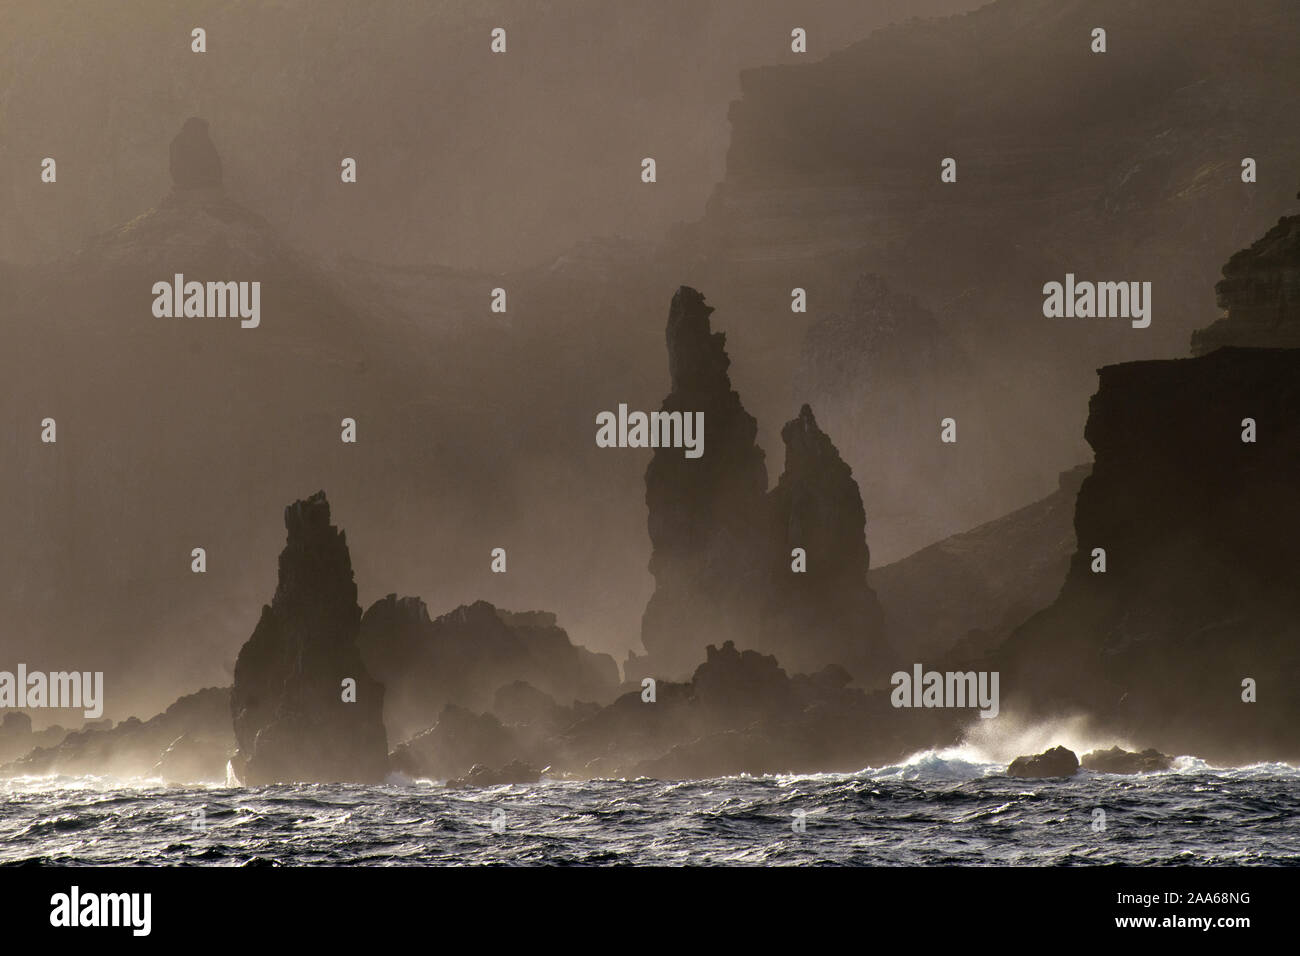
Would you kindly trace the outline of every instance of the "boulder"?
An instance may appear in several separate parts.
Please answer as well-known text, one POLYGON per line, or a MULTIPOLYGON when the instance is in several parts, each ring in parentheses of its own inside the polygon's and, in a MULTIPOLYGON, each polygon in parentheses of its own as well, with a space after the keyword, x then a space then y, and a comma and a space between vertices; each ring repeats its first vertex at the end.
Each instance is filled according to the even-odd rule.
POLYGON ((1007 769, 1008 776, 1028 778, 1048 778, 1073 776, 1079 770, 1079 760, 1072 751, 1062 746, 1058 746, 1036 755, 1018 756, 1007 769))
POLYGON ((1174 758, 1151 748, 1138 752, 1128 752, 1116 746, 1106 750, 1090 751, 1081 758, 1081 767, 1091 771, 1113 774, 1133 774, 1171 770, 1174 758))

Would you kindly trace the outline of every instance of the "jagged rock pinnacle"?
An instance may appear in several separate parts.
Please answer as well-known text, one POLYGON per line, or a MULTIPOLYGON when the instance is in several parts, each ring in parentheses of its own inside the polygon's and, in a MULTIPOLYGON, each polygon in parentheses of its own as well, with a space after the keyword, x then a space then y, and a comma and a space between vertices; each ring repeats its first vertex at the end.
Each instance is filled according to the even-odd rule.
POLYGON ((222 187, 222 166, 219 154, 209 136, 207 121, 197 117, 190 117, 170 144, 170 174, 176 189, 195 189, 209 187, 222 187))

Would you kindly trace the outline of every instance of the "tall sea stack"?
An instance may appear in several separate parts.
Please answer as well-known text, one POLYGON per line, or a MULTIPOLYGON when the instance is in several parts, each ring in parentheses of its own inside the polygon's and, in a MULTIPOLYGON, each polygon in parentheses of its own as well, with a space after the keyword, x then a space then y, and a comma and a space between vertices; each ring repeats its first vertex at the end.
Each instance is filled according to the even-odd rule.
POLYGON ((842 665, 861 684, 885 680, 883 614, 878 599, 867 583, 869 552, 865 535, 866 514, 857 483, 829 437, 819 428, 811 408, 804 404, 798 416, 783 427, 785 469, 769 497, 771 528, 768 549, 771 565, 760 650, 774 654, 790 673, 811 673, 831 663, 842 665))
MULTIPOLYGON (((750 646, 758 625, 765 566, 763 555, 764 520, 767 479, 764 454, 756 443, 757 425, 730 384, 724 333, 712 332, 709 317, 713 310, 698 291, 682 285, 673 297, 666 331, 671 387, 661 411, 704 414, 704 455, 688 459, 681 448, 657 448, 646 472, 646 498, 652 554, 649 567, 657 585, 642 618, 642 639, 656 677, 686 678, 702 660, 706 646, 734 639, 739 646, 750 646)), ((640 665, 630 659, 629 672, 640 665)))
POLYGON ((265 607, 252 635, 243 646, 236 661, 231 706, 238 751, 231 765, 242 781, 249 785, 289 782, 380 782, 388 772, 386 731, 383 722, 383 687, 365 670, 357 644, 361 614, 345 534, 330 523, 330 509, 323 491, 285 508, 287 543, 279 558, 279 582, 271 604, 265 607))

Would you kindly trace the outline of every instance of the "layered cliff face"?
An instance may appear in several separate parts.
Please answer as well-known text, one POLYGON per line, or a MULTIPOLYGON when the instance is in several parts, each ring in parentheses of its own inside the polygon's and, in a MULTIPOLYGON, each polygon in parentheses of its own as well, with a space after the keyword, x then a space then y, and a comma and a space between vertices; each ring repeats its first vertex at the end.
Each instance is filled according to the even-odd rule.
POLYGON ((1024 624, 994 656, 1007 705, 1042 712, 1086 712, 1101 724, 1170 753, 1194 753, 1212 760, 1239 762, 1300 757, 1300 603, 1296 541, 1300 539, 1300 419, 1300 350, 1223 348, 1198 358, 1131 363, 1101 369, 1098 391, 1091 402, 1086 437, 1096 452, 1095 465, 1079 492, 1075 517, 1078 546, 1058 600, 1024 624), (1242 441, 1250 426, 1254 422, 1254 441, 1242 441), (1242 699, 1254 685, 1255 703, 1242 699))
POLYGON ((656 448, 645 477, 651 555, 649 567, 657 585, 642 620, 642 642, 660 677, 682 676, 697 664, 703 647, 722 638, 735 639, 744 647, 756 632, 765 572, 764 549, 767 476, 763 451, 756 444, 757 425, 730 384, 724 334, 711 331, 709 316, 713 310, 698 291, 682 286, 672 298, 667 330, 671 390, 660 411, 704 414, 704 454, 688 459, 681 448, 656 448))
POLYGON ((432 727, 448 704, 478 712, 492 708, 501 688, 521 680, 566 708, 577 701, 605 704, 616 695, 620 679, 614 658, 573 644, 552 613, 540 612, 512 613, 480 600, 431 620, 422 600, 389 595, 368 608, 361 620, 359 646, 366 666, 385 687, 385 721, 392 739, 397 742, 432 727))
MULTIPOLYGON (((954 345, 966 358, 974 387, 944 403, 959 424, 958 451, 969 458, 954 473, 930 466, 938 417, 899 426, 890 405, 857 405, 851 393, 832 403, 806 389, 813 381, 793 376, 787 390, 743 390, 749 409, 763 422, 781 422, 798 403, 809 400, 859 477, 871 508, 874 557, 891 561, 1051 493, 1058 474, 1088 454, 1080 438, 1095 367, 1182 352, 1224 258, 1262 232, 1294 187, 1294 157, 1300 150, 1300 67, 1289 40, 1300 31, 1300 7, 1289 0, 1181 4, 1176 17, 1161 19, 1128 0, 997 0, 961 17, 901 22, 813 63, 746 70, 730 116, 732 135, 725 174, 700 221, 682 232, 691 257, 686 279, 747 319, 745 340, 733 343, 732 360, 769 382, 780 381, 806 330, 833 312, 847 314, 858 274, 883 274, 896 290, 916 296, 936 318, 935 335, 912 354, 954 345), (1069 272, 1086 279, 1150 280, 1154 290, 1154 322, 1140 333, 1121 322, 1054 322, 1042 316, 1042 285, 1069 272), (810 293, 806 318, 783 309, 793 286, 810 293), (1247 155, 1258 162, 1258 182, 1242 183, 1240 163, 1247 155), (1091 30, 1107 29, 1107 53, 1091 52, 1091 30), (956 182, 940 181, 942 159, 956 160, 956 182), (882 461, 877 437, 892 434, 892 461, 882 461)), ((946 369, 922 367, 898 389, 928 406, 954 383, 946 369)))
POLYGON ((279 582, 270 606, 264 606, 257 626, 236 660, 230 704, 239 749, 234 761, 236 774, 247 785, 304 781, 325 782, 348 781, 375 783, 387 774, 387 740, 383 719, 383 686, 368 673, 356 644, 361 616, 345 534, 330 523, 330 508, 323 491, 285 508, 287 541, 279 559, 279 582))
POLYGON ((1215 287, 1217 303, 1227 314, 1206 328, 1192 332, 1192 355, 1201 355, 1223 346, 1300 348, 1300 216, 1281 217, 1277 224, 1251 246, 1234 254, 1223 267, 1223 278, 1215 287))
POLYGON ((774 655, 793 672, 811 672, 831 663, 839 664, 858 680, 868 684, 884 679, 883 615, 878 601, 867 581, 869 552, 865 536, 866 515, 857 483, 829 437, 818 426, 811 408, 805 404, 796 418, 784 425, 785 468, 768 501, 771 528, 767 551, 772 561, 759 648, 774 655))

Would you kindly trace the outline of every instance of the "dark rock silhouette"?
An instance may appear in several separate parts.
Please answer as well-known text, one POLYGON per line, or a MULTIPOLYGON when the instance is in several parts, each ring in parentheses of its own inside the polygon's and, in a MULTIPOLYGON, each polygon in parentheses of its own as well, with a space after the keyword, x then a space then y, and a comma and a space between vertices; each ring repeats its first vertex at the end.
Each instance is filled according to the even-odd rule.
POLYGON ((829 437, 818 426, 810 406, 804 404, 797 418, 787 423, 781 432, 785 445, 785 469, 768 499, 771 527, 768 549, 772 561, 761 633, 761 649, 774 654, 790 671, 809 672, 831 663, 839 664, 861 681, 884 680, 883 612, 867 581, 869 552, 865 536, 866 515, 857 483, 829 437), (806 570, 796 573, 792 567, 792 549, 801 548, 806 556, 806 570))
POLYGON ((392 769, 412 777, 450 780, 468 775, 476 765, 503 767, 525 759, 522 746, 513 733, 491 714, 476 714, 456 705, 448 704, 443 709, 435 725, 395 748, 391 756, 392 769))
POLYGON ((1058 746, 1036 755, 1018 756, 1008 767, 1007 774, 1014 777, 1035 778, 1044 778, 1067 777, 1074 775, 1079 769, 1079 760, 1073 752, 1062 746, 1058 746))
MULTIPOLYGON (((649 567, 657 585, 642 618, 642 641, 650 659, 649 668, 662 678, 686 675, 708 643, 731 638, 743 644, 756 630, 766 569, 764 559, 766 472, 763 452, 756 444, 757 425, 730 384, 724 333, 712 332, 709 317, 713 310, 698 291, 682 285, 673 297, 666 331, 671 387, 661 411, 704 414, 705 450, 702 458, 688 459, 680 448, 657 448, 645 473, 651 555, 649 567)), ((648 667, 632 657, 626 669, 630 678, 648 667)))
POLYGON ((522 680, 564 708, 579 700, 606 703, 615 697, 620 679, 615 659, 573 644, 552 613, 542 612, 509 612, 482 601, 456 609, 431 621, 423 601, 389 595, 368 608, 361 620, 359 645, 365 665, 385 686, 385 721, 392 737, 399 741, 432 725, 449 702, 479 713, 493 708, 497 692, 505 685, 522 680))
POLYGON ((692 678, 691 687, 703 721, 708 725, 724 727, 747 726, 755 720, 783 715, 794 707, 795 701, 790 679, 775 657, 752 650, 737 650, 733 642, 727 640, 720 648, 711 645, 706 648, 706 661, 698 666, 692 678))
POLYGON ((0 775, 39 774, 111 774, 121 777, 161 776, 170 783, 225 781, 226 763, 235 746, 230 726, 230 689, 213 687, 180 697, 162 713, 144 722, 133 716, 116 724, 90 721, 84 728, 66 734, 57 742, 35 747, 28 754, 0 768, 0 775))
POLYGON ((31 719, 24 711, 7 711, 0 723, 0 765, 29 752, 35 745, 31 719))
POLYGON ((1294 542, 1300 539, 1300 421, 1300 350, 1222 348, 1197 358, 1130 363, 1101 369, 1099 390, 1092 400, 1086 434, 1096 453, 1095 468, 1081 486, 1075 516, 1078 547, 1058 599, 1015 631, 988 665, 1002 672, 1004 710, 1027 704, 1036 713, 1083 712, 1120 737, 1140 736, 1166 753, 1190 753, 1220 761, 1289 760, 1300 757, 1300 695, 1263 692, 1262 687, 1287 688, 1300 685, 1300 593, 1294 584, 1300 569, 1294 542), (1241 441, 1246 417, 1257 422, 1256 442, 1241 441), (1105 550, 1106 572, 1093 572, 1098 547, 1105 550), (1253 679, 1260 687, 1256 703, 1243 700, 1253 679))
POLYGON ((775 489, 767 494, 765 455, 755 442, 757 426, 730 385, 724 335, 710 331, 710 308, 696 290, 682 286, 672 300, 667 331, 672 390, 662 407, 664 411, 703 412, 707 438, 702 459, 686 459, 680 449, 657 448, 645 476, 652 554, 650 568, 657 584, 643 617, 642 637, 648 656, 629 655, 625 677, 677 677, 696 665, 703 649, 719 641, 776 655, 783 665, 805 672, 838 663, 859 679, 882 679, 883 615, 865 577, 869 563, 863 503, 851 471, 806 404, 782 432, 786 445, 785 469, 775 489), (792 548, 806 551, 807 572, 792 570, 792 548))
POLYGON ((229 738, 215 739, 187 733, 179 736, 164 750, 151 770, 151 774, 169 783, 182 783, 225 779, 226 766, 233 749, 229 738))
POLYGON ((1109 749, 1088 752, 1081 759, 1081 767, 1091 771, 1114 774, 1133 774, 1151 772, 1166 771, 1172 768, 1173 758, 1152 748, 1137 752, 1128 752, 1116 746, 1109 749))
POLYGON ((1223 346, 1300 348, 1300 216, 1281 217, 1275 226, 1248 248, 1235 253, 1222 268, 1223 278, 1215 287, 1217 303, 1228 314, 1206 328, 1193 331, 1191 339, 1193 355, 1201 355, 1223 346))
POLYGON ((174 185, 179 189, 185 190, 209 187, 220 187, 222 183, 222 166, 219 154, 209 135, 207 121, 197 117, 190 117, 184 124, 181 130, 171 142, 169 169, 174 185))
POLYGON ((447 781, 446 786, 451 789, 461 789, 516 784, 529 784, 539 782, 542 771, 521 761, 516 760, 496 770, 481 764, 474 765, 466 775, 447 781))
POLYGON ((279 581, 271 604, 263 607, 260 620, 236 660, 230 706, 239 750, 233 765, 239 780, 249 785, 283 782, 379 782, 387 774, 387 739, 383 722, 383 686, 367 672, 356 644, 361 614, 345 534, 330 523, 330 509, 323 491, 285 508, 286 544, 279 558, 279 581), (355 681, 355 701, 344 700, 344 681, 355 681))

